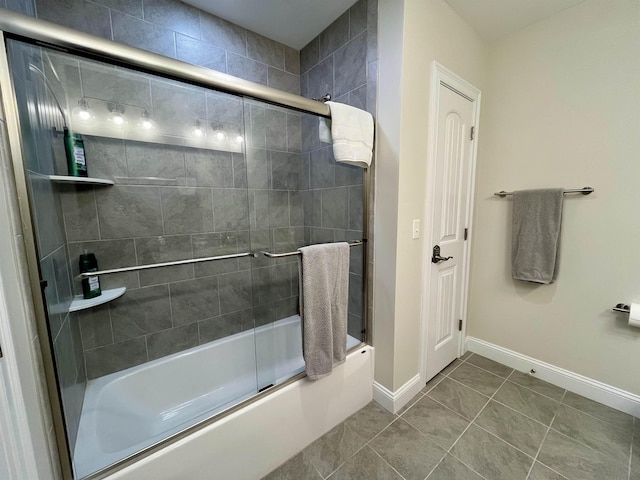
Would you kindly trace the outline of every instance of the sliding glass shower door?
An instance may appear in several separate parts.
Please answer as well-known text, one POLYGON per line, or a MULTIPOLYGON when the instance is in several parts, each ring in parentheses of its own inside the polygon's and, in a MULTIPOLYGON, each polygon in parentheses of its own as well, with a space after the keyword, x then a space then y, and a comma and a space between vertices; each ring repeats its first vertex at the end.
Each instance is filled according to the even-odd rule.
POLYGON ((78 478, 84 477, 254 395, 258 389, 255 351, 248 187, 242 98, 10 40, 9 49, 14 86, 19 109, 26 170, 48 317, 48 326, 66 424, 66 435, 78 478))
MULTIPOLYGON (((328 120, 252 100, 245 100, 245 127, 252 249, 259 256, 252 261, 254 316, 256 331, 256 351, 259 389, 266 389, 304 371, 299 297, 298 248, 307 245, 340 241, 359 242, 364 238, 364 169, 338 163, 334 159, 330 139, 322 140, 319 135, 320 127, 327 125, 328 120)), ((363 245, 351 247, 350 263, 348 337, 347 342, 349 349, 364 340, 364 279, 363 245)))

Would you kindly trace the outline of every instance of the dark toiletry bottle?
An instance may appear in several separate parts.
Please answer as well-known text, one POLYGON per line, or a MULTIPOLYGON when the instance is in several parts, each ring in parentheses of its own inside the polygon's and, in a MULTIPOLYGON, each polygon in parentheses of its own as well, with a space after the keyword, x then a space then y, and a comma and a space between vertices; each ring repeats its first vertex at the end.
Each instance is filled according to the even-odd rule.
MULTIPOLYGON (((83 299, 90 299, 101 295, 99 276, 91 276, 82 279, 83 299)), ((79 266, 80 273, 94 272, 98 270, 98 266, 95 254, 86 252, 80 255, 79 266)))
POLYGON ((68 167, 69 176, 84 177, 88 177, 86 159, 83 137, 79 134, 70 132, 68 128, 64 126, 64 141, 68 167))

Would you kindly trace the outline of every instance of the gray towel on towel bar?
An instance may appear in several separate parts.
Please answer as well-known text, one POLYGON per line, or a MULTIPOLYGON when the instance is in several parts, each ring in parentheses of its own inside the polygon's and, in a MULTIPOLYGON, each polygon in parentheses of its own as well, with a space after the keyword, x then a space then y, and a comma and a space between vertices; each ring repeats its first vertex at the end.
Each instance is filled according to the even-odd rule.
POLYGON ((300 292, 303 350, 307 376, 314 381, 331 373, 333 366, 344 362, 346 357, 349 265, 349 245, 345 242, 314 245, 300 248, 300 292))
POLYGON ((512 241, 512 275, 514 279, 545 284, 553 283, 557 277, 564 191, 563 189, 540 189, 532 190, 514 191, 513 196, 512 241))

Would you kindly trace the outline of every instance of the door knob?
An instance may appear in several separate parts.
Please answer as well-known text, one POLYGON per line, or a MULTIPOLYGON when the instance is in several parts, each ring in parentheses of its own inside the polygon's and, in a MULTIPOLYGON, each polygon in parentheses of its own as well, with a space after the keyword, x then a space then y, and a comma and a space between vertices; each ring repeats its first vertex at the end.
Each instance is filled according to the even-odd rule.
POLYGON ((432 263, 436 264, 442 261, 447 261, 453 258, 452 256, 446 257, 442 257, 440 254, 440 247, 441 246, 437 245, 433 247, 432 260, 431 258, 432 263))

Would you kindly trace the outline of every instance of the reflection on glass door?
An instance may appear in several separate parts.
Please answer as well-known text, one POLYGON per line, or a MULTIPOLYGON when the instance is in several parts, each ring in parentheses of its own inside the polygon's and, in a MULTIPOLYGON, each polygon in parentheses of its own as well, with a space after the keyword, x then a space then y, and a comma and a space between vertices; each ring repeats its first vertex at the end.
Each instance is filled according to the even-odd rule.
POLYGON ((249 212, 245 153, 244 102, 241 98, 13 41, 9 42, 10 57, 19 110, 42 279, 47 281, 45 292, 48 322, 68 438, 77 478, 83 478, 257 393, 251 273, 249 254, 249 212), (124 269, 118 273, 91 276, 91 270, 124 269), (81 273, 94 283, 93 289, 83 290, 81 273), (230 255, 238 257, 201 262, 191 260, 230 255), (164 267, 145 268, 158 263, 169 263, 164 267))

